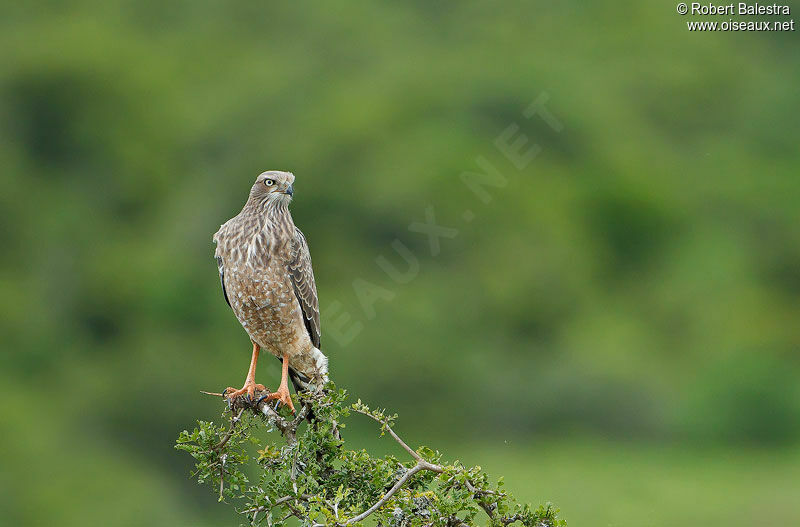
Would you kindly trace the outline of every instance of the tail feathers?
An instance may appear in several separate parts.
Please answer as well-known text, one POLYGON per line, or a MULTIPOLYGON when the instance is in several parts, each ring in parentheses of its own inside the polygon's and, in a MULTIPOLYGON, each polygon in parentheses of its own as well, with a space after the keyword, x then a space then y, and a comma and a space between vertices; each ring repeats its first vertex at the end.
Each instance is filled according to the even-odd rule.
MULTIPOLYGON (((289 368, 289 374, 294 386, 297 391, 307 391, 314 392, 320 390, 329 381, 328 374, 328 359, 321 351, 313 347, 308 351, 292 357, 289 368)), ((278 358, 282 363, 282 358, 278 358)))
POLYGON ((296 391, 313 391, 315 387, 311 382, 310 378, 303 375, 293 368, 289 366, 289 376, 291 380, 296 391))
MULTIPOLYGON (((289 366, 289 376, 296 392, 308 392, 317 390, 317 385, 312 382, 310 378, 301 374, 293 368, 289 366)), ((315 414, 309 406, 306 419, 310 422, 315 421, 315 414)))
MULTIPOLYGON (((327 359, 318 349, 317 352, 315 364, 316 368, 314 379, 299 372, 293 367, 289 366, 289 376, 296 391, 298 392, 305 391, 303 392, 319 391, 329 380, 327 369, 327 359)), ((341 436, 337 424, 334 420, 333 424, 333 433, 336 438, 341 440, 341 436)), ((315 423, 315 414, 310 408, 306 418, 311 423, 315 423)))

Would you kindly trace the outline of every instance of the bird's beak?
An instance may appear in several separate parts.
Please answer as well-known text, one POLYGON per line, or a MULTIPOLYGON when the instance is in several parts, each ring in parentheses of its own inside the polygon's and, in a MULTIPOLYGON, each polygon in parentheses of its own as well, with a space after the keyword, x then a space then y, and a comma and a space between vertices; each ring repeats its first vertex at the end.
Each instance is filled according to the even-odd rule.
POLYGON ((284 193, 290 196, 290 197, 293 196, 294 191, 293 186, 294 185, 289 185, 285 191, 284 193))

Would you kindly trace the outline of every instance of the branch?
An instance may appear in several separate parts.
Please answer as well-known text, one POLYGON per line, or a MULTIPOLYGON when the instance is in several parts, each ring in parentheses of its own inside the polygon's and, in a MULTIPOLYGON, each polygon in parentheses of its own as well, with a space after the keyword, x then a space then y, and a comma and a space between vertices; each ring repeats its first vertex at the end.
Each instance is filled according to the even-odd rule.
POLYGON ((204 421, 192 432, 183 431, 175 448, 189 452, 197 461, 195 474, 199 481, 217 484, 221 496, 227 479, 237 492, 231 498, 247 501, 240 511, 254 525, 284 526, 291 517, 298 518, 304 525, 350 527, 368 521, 383 524, 403 524, 424 517, 424 524, 469 527, 476 524, 476 514, 486 514, 489 524, 504 527, 517 522, 527 527, 565 527, 565 523, 557 517, 557 510, 548 504, 535 509, 517 504, 512 496, 491 485, 480 467, 466 468, 459 463, 444 463, 440 455, 425 447, 413 450, 392 428, 396 416, 386 416, 382 410, 370 410, 364 403, 348 404, 346 392, 330 386, 318 393, 303 395, 296 415, 288 417, 285 411, 279 412, 257 394, 255 400, 243 397, 228 401, 228 428, 204 421), (373 457, 363 450, 347 450, 338 433, 339 423, 354 412, 365 415, 380 424, 382 436, 385 432, 415 461, 399 465, 395 456, 373 457), (242 420, 247 412, 260 417, 252 422, 266 422, 269 429, 280 433, 284 441, 268 443, 257 459, 263 474, 256 484, 250 484, 245 464, 254 457, 247 450, 262 445, 262 440, 251 433, 252 425, 242 420), (315 416, 309 426, 302 426, 310 414, 315 416), (436 474, 422 476, 422 471, 436 474))
POLYGON ((362 521, 386 504, 394 495, 397 491, 401 489, 411 477, 422 470, 426 470, 438 473, 444 472, 444 468, 439 465, 431 463, 423 459, 417 452, 412 449, 396 434, 388 423, 388 419, 381 419, 369 412, 356 408, 352 408, 355 412, 369 417, 381 424, 386 431, 388 431, 392 438, 416 460, 417 464, 406 472, 382 498, 367 510, 343 524, 338 524, 345 526, 362 521))
POLYGON ((372 514, 388 502, 391 498, 413 475, 422 470, 428 469, 422 464, 424 461, 419 463, 407 471, 387 493, 382 498, 366 511, 352 518, 345 523, 340 525, 349 525, 363 520, 372 514))
POLYGON ((241 512, 244 514, 247 514, 255 512, 262 512, 283 504, 290 501, 299 499, 305 501, 306 501, 314 497, 308 494, 302 494, 300 495, 287 495, 280 498, 271 503, 269 506, 262 506, 249 509, 241 512))
POLYGON ((431 464, 427 462, 415 451, 408 446, 393 430, 389 425, 387 419, 381 419, 366 411, 357 408, 353 408, 353 411, 369 417, 381 424, 398 443, 416 460, 421 463, 430 464, 430 468, 426 467, 426 469, 439 473, 440 473, 444 470, 440 466, 431 464), (439 469, 437 471, 433 468, 439 469))
POLYGON ((239 421, 244 409, 243 407, 236 416, 231 419, 231 425, 228 431, 221 441, 214 447, 214 451, 219 451, 223 449, 223 448, 231 438, 236 426, 239 421))
POLYGON ((479 491, 476 489, 471 481, 467 480, 466 483, 467 487, 473 495, 476 500, 478 504, 485 512, 490 519, 494 519, 494 507, 488 505, 478 498, 484 495, 491 494, 495 494, 490 491, 479 491))
POLYGON ((252 400, 246 397, 242 396, 228 402, 232 410, 238 408, 239 412, 233 421, 238 420, 244 410, 248 409, 257 414, 261 414, 267 418, 286 438, 291 443, 296 442, 296 434, 299 427, 308 415, 309 409, 308 405, 303 405, 292 420, 288 420, 281 416, 275 409, 271 407, 268 400, 263 396, 271 394, 268 390, 261 392, 256 392, 252 400))
POLYGON ((219 501, 223 501, 224 497, 223 493, 224 489, 224 485, 225 463, 228 455, 224 454, 220 458, 220 476, 219 497, 219 501))

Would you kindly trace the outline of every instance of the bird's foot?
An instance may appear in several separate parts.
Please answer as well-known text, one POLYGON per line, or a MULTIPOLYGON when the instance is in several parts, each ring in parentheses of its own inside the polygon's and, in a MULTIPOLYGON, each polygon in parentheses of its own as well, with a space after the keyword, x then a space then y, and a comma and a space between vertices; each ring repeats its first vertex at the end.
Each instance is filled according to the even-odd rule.
POLYGON ((267 391, 266 386, 250 381, 245 383, 241 389, 236 389, 232 387, 226 388, 222 396, 230 401, 233 401, 242 396, 246 395, 248 399, 248 402, 254 400, 256 391, 260 392, 267 391))
POLYGON ((295 408, 294 408, 290 393, 287 386, 283 385, 278 388, 276 392, 270 394, 264 398, 267 401, 276 401, 280 404, 286 405, 291 409, 292 413, 295 413, 295 408))

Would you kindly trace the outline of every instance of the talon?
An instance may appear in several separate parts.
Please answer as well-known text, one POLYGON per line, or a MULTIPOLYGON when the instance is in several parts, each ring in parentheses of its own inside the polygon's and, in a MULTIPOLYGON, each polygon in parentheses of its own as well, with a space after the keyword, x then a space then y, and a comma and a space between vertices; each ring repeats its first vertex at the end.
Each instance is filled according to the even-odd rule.
POLYGON ((294 406, 288 389, 285 385, 281 385, 278 390, 274 393, 270 394, 267 398, 268 401, 275 400, 277 404, 276 405, 276 412, 279 405, 282 404, 287 406, 291 409, 292 413, 296 413, 295 412, 294 406))
POLYGON ((255 396, 255 392, 257 388, 264 389, 263 385, 258 385, 251 381, 247 381, 241 389, 236 389, 231 387, 227 387, 223 395, 225 398, 231 401, 243 396, 244 396, 247 402, 251 403, 255 396))

